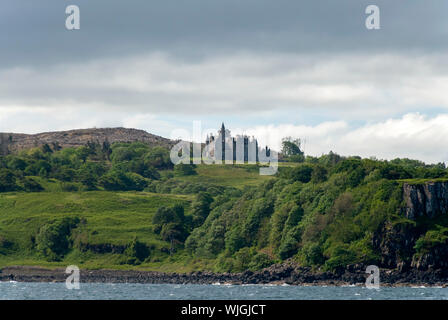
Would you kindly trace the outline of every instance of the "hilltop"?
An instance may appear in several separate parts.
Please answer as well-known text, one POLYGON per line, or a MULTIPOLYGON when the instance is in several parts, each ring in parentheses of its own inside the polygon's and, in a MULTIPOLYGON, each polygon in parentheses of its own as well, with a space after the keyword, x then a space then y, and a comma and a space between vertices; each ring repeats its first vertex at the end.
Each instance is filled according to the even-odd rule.
POLYGON ((0 133, 0 154, 16 153, 19 151, 39 147, 45 144, 52 146, 57 146, 63 148, 84 146, 89 142, 102 143, 107 140, 109 143, 122 142, 142 142, 151 146, 156 146, 169 147, 173 145, 174 141, 147 132, 143 130, 128 128, 101 128, 79 129, 65 131, 47 132, 35 134, 9 133, 0 133))

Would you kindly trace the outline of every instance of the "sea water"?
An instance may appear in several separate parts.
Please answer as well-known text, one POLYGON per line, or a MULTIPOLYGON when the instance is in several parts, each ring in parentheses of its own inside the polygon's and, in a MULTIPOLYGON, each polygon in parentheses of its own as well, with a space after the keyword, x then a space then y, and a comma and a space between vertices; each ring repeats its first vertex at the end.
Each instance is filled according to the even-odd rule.
POLYGON ((0 299, 39 299, 62 300, 88 300, 92 299, 111 300, 117 299, 148 300, 186 300, 191 299, 208 300, 212 299, 231 300, 261 299, 266 300, 272 299, 315 300, 332 300, 337 299, 352 300, 373 300, 377 299, 396 300, 419 300, 448 299, 448 288, 428 287, 381 287, 377 289, 370 289, 358 286, 298 286, 276 285, 204 285, 146 284, 129 284, 81 283, 79 290, 74 289, 68 290, 64 283, 46 283, 0 282, 0 299))

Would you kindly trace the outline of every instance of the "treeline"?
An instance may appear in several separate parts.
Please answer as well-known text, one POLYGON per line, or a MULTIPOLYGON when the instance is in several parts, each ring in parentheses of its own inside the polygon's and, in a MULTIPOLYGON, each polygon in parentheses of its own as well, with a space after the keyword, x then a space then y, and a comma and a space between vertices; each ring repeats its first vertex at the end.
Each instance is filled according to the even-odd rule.
MULTIPOLYGON (((114 191, 120 191, 133 190, 140 191, 150 186, 155 192, 158 185, 151 183, 161 179, 161 172, 174 168, 169 156, 169 151, 161 147, 151 148, 143 143, 116 143, 111 146, 106 142, 102 144, 94 143, 89 143, 84 147, 60 149, 46 145, 18 153, 20 154, 0 157, 0 192, 21 191, 39 192, 45 189, 44 181, 57 181, 61 182, 62 191, 92 190, 100 189, 114 191)), ((175 169, 174 175, 185 175, 194 174, 194 168, 182 168, 175 169)))

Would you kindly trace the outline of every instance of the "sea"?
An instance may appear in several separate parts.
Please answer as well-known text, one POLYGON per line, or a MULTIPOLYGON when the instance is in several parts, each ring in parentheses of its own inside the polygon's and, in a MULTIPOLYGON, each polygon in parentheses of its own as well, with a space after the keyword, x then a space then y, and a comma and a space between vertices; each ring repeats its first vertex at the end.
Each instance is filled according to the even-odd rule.
POLYGON ((300 286, 278 285, 223 285, 219 284, 209 285, 201 285, 187 284, 183 285, 169 284, 140 284, 122 283, 118 284, 96 283, 81 283, 79 289, 67 289, 65 283, 41 283, 35 282, 31 283, 10 281, 12 282, 0 282, 0 300, 135 300, 269 300, 333 300, 337 299, 345 300, 448 300, 448 288, 436 287, 381 287, 377 289, 355 286, 300 286))

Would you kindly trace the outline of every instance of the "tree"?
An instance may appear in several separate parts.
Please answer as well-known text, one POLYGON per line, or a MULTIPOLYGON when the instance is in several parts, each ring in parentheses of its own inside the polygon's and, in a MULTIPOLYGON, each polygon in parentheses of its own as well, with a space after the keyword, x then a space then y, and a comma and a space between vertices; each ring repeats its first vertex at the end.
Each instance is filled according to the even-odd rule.
POLYGON ((110 156, 112 152, 112 150, 110 144, 110 143, 107 138, 105 139, 107 140, 103 141, 102 148, 102 152, 105 160, 110 160, 110 156))
POLYGON ((158 169, 169 169, 173 167, 173 163, 171 161, 169 152, 167 149, 160 147, 154 147, 145 155, 144 162, 146 166, 149 166, 154 167, 158 169))
POLYGON ((185 219, 184 208, 180 205, 176 205, 169 208, 163 206, 158 208, 154 216, 153 215, 152 223, 154 224, 156 233, 160 233, 161 227, 162 225, 173 222, 176 223, 183 223, 185 219))
POLYGON ((159 207, 157 211, 153 217, 152 222, 154 226, 154 232, 160 235, 164 241, 169 241, 171 244, 171 250, 175 244, 179 244, 183 243, 189 234, 187 228, 186 218, 184 214, 184 207, 180 205, 176 205, 170 208, 164 207, 159 207))
POLYGON ((12 159, 7 162, 7 166, 11 169, 14 170, 18 170, 22 171, 26 168, 27 164, 25 160, 22 159, 17 157, 13 157, 12 159))
POLYGON ((210 206, 213 201, 213 199, 209 193, 205 192, 200 192, 197 196, 195 201, 194 201, 192 205, 193 209, 193 223, 194 227, 200 226, 205 220, 209 214, 210 212, 210 206))
POLYGON ((13 171, 3 168, 1 169, 0 170, 0 192, 6 192, 13 191, 17 190, 18 186, 16 184, 16 178, 13 172, 13 171))
POLYGON ((82 160, 83 163, 85 163, 88 157, 91 153, 91 149, 85 146, 82 146, 76 149, 76 153, 79 159, 82 160))
POLYGON ((47 154, 49 153, 53 153, 53 151, 50 146, 46 143, 42 146, 42 149, 43 153, 47 154))
POLYGON ((98 183, 105 189, 109 191, 120 191, 135 190, 140 191, 144 189, 147 185, 146 179, 136 173, 130 172, 126 173, 122 171, 118 170, 113 170, 104 175, 99 179, 98 183))
POLYGON ((291 137, 286 137, 282 139, 282 155, 286 158, 293 156, 304 156, 304 152, 300 150, 301 146, 301 140, 299 139, 294 139, 291 137))
POLYGON ((301 181, 299 182, 307 183, 311 180, 311 176, 313 171, 312 167, 308 165, 301 165, 296 167, 291 170, 291 178, 296 181, 301 181))
POLYGON ((124 252, 124 253, 128 258, 128 264, 139 264, 145 260, 149 255, 150 254, 149 249, 146 245, 145 243, 139 241, 137 237, 134 237, 132 241, 128 244, 124 252))
POLYGON ((327 177, 327 171, 324 166, 319 165, 315 165, 313 168, 313 170, 311 176, 311 181, 315 183, 318 183, 326 181, 327 177))
POLYGON ((38 182, 33 179, 29 177, 25 177, 23 181, 24 189, 29 192, 39 192, 44 190, 44 188, 38 182))
POLYGON ((49 261, 57 261, 61 259, 69 250, 71 245, 69 237, 70 237, 72 229, 76 228, 76 227, 80 221, 80 219, 76 217, 66 217, 61 220, 46 224, 41 227, 36 237, 36 242, 38 251, 42 253, 49 261))

